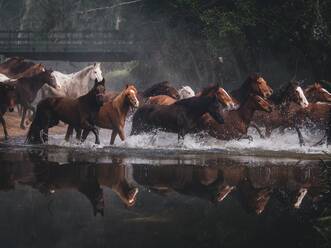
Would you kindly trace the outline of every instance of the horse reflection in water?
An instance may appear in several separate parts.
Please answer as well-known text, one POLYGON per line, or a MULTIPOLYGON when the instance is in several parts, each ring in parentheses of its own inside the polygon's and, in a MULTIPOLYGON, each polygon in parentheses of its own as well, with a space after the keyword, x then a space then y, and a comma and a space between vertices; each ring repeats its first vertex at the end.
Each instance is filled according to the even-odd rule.
POLYGON ((291 166, 281 165, 274 163, 267 163, 262 166, 247 166, 247 163, 235 161, 230 159, 222 159, 222 161, 209 161, 214 165, 206 167, 186 166, 173 166, 173 165, 157 167, 143 166, 140 165, 134 166, 134 179, 138 184, 143 185, 149 189, 162 195, 175 191, 181 194, 195 196, 209 201, 213 203, 221 202, 231 195, 239 200, 246 211, 261 214, 267 206, 269 201, 272 197, 293 208, 300 208, 304 198, 309 195, 310 200, 315 202, 321 194, 327 188, 324 177, 322 175, 323 168, 316 164, 312 166, 291 166), (289 198, 289 201, 283 198, 289 198))
MULTIPOLYGON (((249 164, 245 161, 231 158, 215 158, 205 161, 206 166, 201 167, 194 165, 181 165, 183 161, 178 160, 178 164, 175 162, 167 165, 153 166, 149 164, 129 164, 124 157, 111 156, 111 163, 67 162, 63 164, 56 162, 50 162, 52 154, 42 151, 38 153, 33 152, 29 154, 23 153, 11 158, 9 153, 0 158, 3 164, 0 168, 0 191, 13 190, 18 183, 31 186, 46 196, 53 195, 60 191, 75 190, 86 196, 92 206, 94 215, 100 214, 104 215, 105 210, 104 189, 109 188, 116 194, 125 207, 133 207, 137 201, 138 193, 138 186, 149 189, 152 193, 166 197, 172 192, 206 200, 214 204, 220 203, 228 198, 236 199, 248 213, 260 214, 266 210, 271 198, 276 200, 288 208, 300 208, 303 203, 315 203, 319 201, 321 196, 328 187, 324 168, 319 161, 311 161, 305 164, 294 161, 286 162, 262 161, 249 164)), ((78 160, 69 156, 66 161, 76 161, 78 160)))

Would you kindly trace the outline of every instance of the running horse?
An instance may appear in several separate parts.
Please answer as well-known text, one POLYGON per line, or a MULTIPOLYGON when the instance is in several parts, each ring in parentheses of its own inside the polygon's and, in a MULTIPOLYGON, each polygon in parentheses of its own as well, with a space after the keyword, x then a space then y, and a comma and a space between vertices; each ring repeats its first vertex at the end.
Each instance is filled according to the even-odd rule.
POLYGON ((0 82, 0 120, 3 127, 5 140, 7 140, 9 137, 7 129, 5 120, 3 116, 7 111, 8 110, 9 112, 13 112, 16 104, 15 84, 9 83, 0 82))
MULTIPOLYGON (((281 128, 283 129, 288 128, 293 128, 297 131, 300 144, 304 143, 302 135, 299 129, 295 124, 294 118, 296 118, 294 112, 299 108, 307 108, 309 104, 302 89, 297 81, 292 81, 281 87, 276 93, 271 96, 270 100, 273 104, 272 105, 273 110, 272 113, 268 114, 261 112, 256 112, 253 118, 254 124, 250 126, 256 125, 260 127, 263 126, 266 128, 265 137, 269 137, 274 129, 281 128)), ((259 131, 258 127, 255 128, 259 131)))
POLYGON ((31 67, 35 65, 33 62, 27 61, 26 62, 23 58, 19 58, 15 57, 9 59, 0 65, 0 72, 9 78, 11 78, 15 77, 15 75, 22 73, 27 70, 31 67))
POLYGON ((270 105, 265 99, 258 95, 250 95, 245 101, 241 103, 240 107, 236 110, 230 111, 223 111, 222 115, 224 119, 224 123, 218 123, 213 119, 210 116, 204 115, 200 123, 201 129, 207 130, 210 135, 218 139, 225 140, 247 138, 251 139, 251 137, 247 135, 247 131, 251 120, 255 111, 258 110, 270 113, 272 110, 270 105))
POLYGON ((20 127, 25 130, 25 126, 24 123, 27 110, 31 110, 34 116, 35 112, 35 108, 32 104, 36 97, 39 90, 42 86, 46 84, 53 88, 58 87, 55 83, 54 79, 52 76, 52 71, 48 70, 45 70, 37 74, 30 77, 22 77, 18 79, 15 81, 16 85, 16 89, 17 103, 21 105, 23 108, 23 112, 21 120, 20 127))
POLYGON ((307 87, 304 91, 304 93, 309 103, 326 102, 331 102, 331 94, 329 91, 322 87, 322 85, 318 83, 314 83, 314 84, 307 87))
POLYGON ((48 139, 48 129, 56 125, 61 121, 62 121, 70 125, 76 129, 84 129, 82 137, 82 143, 86 139, 89 131, 93 132, 95 136, 95 143, 100 144, 97 128, 95 126, 95 119, 98 112, 103 104, 105 89, 105 82, 103 78, 102 82, 95 81, 94 87, 86 94, 76 99, 65 97, 52 97, 42 100, 37 106, 36 114, 28 132, 26 142, 31 143, 45 143, 48 139))
POLYGON ((199 131, 197 123, 203 114, 208 113, 219 123, 224 123, 223 117, 221 116, 220 111, 221 105, 216 95, 219 87, 215 87, 208 96, 198 96, 180 100, 170 105, 157 105, 145 104, 136 111, 133 117, 132 128, 131 135, 136 135, 145 132, 155 132, 157 128, 169 132, 173 132, 178 134, 178 141, 182 140, 187 133, 199 131))

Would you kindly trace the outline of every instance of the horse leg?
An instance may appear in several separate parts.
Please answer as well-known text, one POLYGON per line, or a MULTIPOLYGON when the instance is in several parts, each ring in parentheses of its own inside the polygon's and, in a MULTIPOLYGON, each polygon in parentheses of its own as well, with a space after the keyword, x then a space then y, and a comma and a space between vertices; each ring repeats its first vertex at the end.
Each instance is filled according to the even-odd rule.
POLYGON ((301 132, 299 128, 300 127, 295 126, 295 130, 296 130, 298 135, 300 146, 305 146, 305 143, 301 132))
POLYGON ((253 137, 250 135, 245 134, 243 135, 239 138, 237 139, 239 140, 244 139, 248 139, 250 143, 251 142, 253 141, 253 137))
POLYGON ((75 129, 76 133, 76 139, 79 140, 81 139, 82 130, 79 128, 77 128, 75 129))
POLYGON ((95 144, 100 144, 99 133, 99 132, 98 128, 93 128, 92 131, 94 133, 95 137, 95 144))
POLYGON ((118 133, 120 137, 120 138, 123 142, 125 139, 125 133, 122 127, 119 127, 118 129, 118 133))
POLYGON ((113 145, 115 141, 116 137, 118 133, 119 132, 115 129, 114 128, 111 135, 110 144, 111 145, 113 145))
POLYGON ((70 125, 68 125, 68 126, 65 137, 65 141, 68 142, 70 139, 73 133, 73 127, 70 125))
POLYGON ((273 130, 269 127, 266 127, 265 136, 266 138, 270 138, 272 131, 273 130))
POLYGON ((90 131, 89 129, 83 129, 83 131, 81 140, 82 144, 86 139, 90 131))
POLYGON ((8 134, 5 120, 4 119, 2 113, 0 116, 0 120, 2 124, 4 132, 5 138, 4 136, 5 140, 8 140, 8 136, 9 138, 8 134))
POLYGON ((25 127, 24 123, 26 115, 27 109, 25 106, 22 106, 23 111, 21 119, 20 127, 21 129, 25 129, 25 127))
POLYGON ((260 138, 265 139, 265 137, 262 133, 261 129, 254 123, 251 123, 250 126, 254 128, 255 128, 258 133, 260 137, 260 138))

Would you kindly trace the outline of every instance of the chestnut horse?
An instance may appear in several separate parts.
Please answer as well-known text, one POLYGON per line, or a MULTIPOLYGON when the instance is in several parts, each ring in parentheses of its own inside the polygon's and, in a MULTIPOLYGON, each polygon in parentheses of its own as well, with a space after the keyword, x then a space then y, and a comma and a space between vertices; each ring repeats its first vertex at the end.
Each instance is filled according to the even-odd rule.
POLYGON ((197 96, 175 102, 174 104, 168 105, 155 105, 147 104, 139 108, 134 115, 133 118, 131 136, 145 132, 155 131, 157 129, 161 129, 168 132, 174 132, 178 134, 178 140, 183 139, 186 134, 190 132, 194 132, 198 131, 198 122, 203 114, 208 113, 219 123, 223 123, 224 122, 220 112, 221 105, 216 95, 219 87, 215 87, 209 96, 197 96))
POLYGON ((265 111, 270 113, 272 109, 269 103, 260 96, 256 95, 250 95, 245 101, 241 103, 239 109, 231 111, 223 111, 222 115, 224 119, 224 124, 220 124, 208 116, 207 115, 203 116, 201 123, 201 128, 207 130, 210 135, 218 139, 227 140, 245 138, 252 138, 249 136, 247 136, 247 131, 254 113, 257 110, 265 111))
MULTIPOLYGON (((101 108, 96 117, 96 125, 99 127, 113 130, 112 133, 110 143, 111 145, 114 144, 115 139, 118 134, 123 142, 125 139, 125 134, 124 130, 126 118, 130 107, 135 108, 139 107, 139 102, 137 98, 137 89, 132 85, 126 85, 126 86, 119 95, 115 96, 116 97, 105 102, 101 108)), ((68 141, 71 135, 73 128, 69 126, 67 132, 65 140, 68 141)), ((78 134, 77 139, 79 136, 80 130, 75 130, 78 134)))
POLYGON ((42 143, 48 140, 48 129, 58 124, 60 120, 72 126, 76 129, 84 129, 82 139, 82 143, 86 138, 90 130, 95 134, 95 143, 100 144, 97 128, 95 126, 95 119, 98 112, 103 104, 105 89, 105 82, 103 78, 102 82, 95 81, 94 87, 85 95, 75 99, 64 97, 55 97, 47 98, 39 102, 34 120, 33 121, 28 132, 26 142, 31 143, 42 143))
POLYGON ((3 116, 7 111, 12 112, 14 109, 16 102, 16 100, 15 85, 11 83, 2 83, 4 82, 0 83, 0 120, 3 127, 5 140, 7 140, 9 136, 7 130, 6 123, 3 116))
POLYGON ((323 88, 321 84, 317 83, 314 83, 314 84, 307 87, 304 91, 304 93, 309 103, 324 102, 331 102, 331 93, 324 88, 323 88))
MULTIPOLYGON (((301 145, 303 142, 303 138, 299 128, 295 126, 294 121, 295 115, 292 113, 299 108, 306 108, 309 104, 302 89, 297 81, 292 81, 281 87, 276 93, 272 95, 270 100, 273 104, 273 109, 272 113, 268 114, 261 112, 256 112, 253 118, 253 122, 255 123, 250 126, 258 125, 259 126, 264 126, 266 129, 265 136, 269 137, 274 129, 281 128, 293 128, 297 131, 300 143, 301 145), (296 108, 295 104, 299 105, 296 108)), ((256 127, 257 131, 259 129, 256 127)))
POLYGON ((34 116, 35 110, 35 109, 32 103, 36 97, 39 90, 44 84, 46 84, 50 86, 55 88, 56 86, 54 79, 52 76, 52 71, 48 70, 44 71, 31 77, 24 77, 20 78, 15 81, 16 85, 16 87, 17 103, 20 104, 23 108, 23 112, 21 120, 20 127, 25 130, 25 126, 24 123, 27 110, 32 110, 34 116))

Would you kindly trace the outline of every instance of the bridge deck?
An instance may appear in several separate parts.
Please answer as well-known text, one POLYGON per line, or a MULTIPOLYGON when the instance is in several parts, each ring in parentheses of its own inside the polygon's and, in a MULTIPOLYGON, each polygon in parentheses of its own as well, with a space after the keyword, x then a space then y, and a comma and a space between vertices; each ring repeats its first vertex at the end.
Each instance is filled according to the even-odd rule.
POLYGON ((54 60, 77 61, 127 61, 137 59, 137 48, 139 45, 132 37, 126 36, 116 31, 90 32, 85 31, 79 32, 63 32, 57 31, 48 33, 27 31, 0 31, 0 53, 6 57, 19 56, 31 59, 42 60, 54 60))

